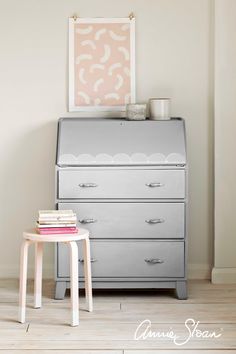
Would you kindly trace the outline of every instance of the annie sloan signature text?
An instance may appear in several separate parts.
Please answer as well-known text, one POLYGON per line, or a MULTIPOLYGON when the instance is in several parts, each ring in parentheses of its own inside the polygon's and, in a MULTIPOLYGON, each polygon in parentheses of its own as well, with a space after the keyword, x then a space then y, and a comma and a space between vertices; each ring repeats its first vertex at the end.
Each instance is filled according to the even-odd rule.
POLYGON ((134 337, 135 340, 143 340, 152 338, 161 339, 167 339, 172 340, 175 344, 179 346, 187 344, 192 338, 205 339, 215 339, 221 337, 222 333, 216 332, 217 331, 200 330, 199 326, 200 322, 190 318, 185 321, 184 326, 184 331, 183 335, 179 336, 170 326, 170 331, 152 331, 152 324, 150 320, 146 319, 139 324, 135 332, 134 337))

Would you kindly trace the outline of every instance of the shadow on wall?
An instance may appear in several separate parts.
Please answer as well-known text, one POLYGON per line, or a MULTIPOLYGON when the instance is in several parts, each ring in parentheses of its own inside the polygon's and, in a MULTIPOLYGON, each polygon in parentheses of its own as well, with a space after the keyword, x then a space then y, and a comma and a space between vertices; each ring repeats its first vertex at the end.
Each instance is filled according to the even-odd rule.
POLYGON ((8 255, 11 259, 17 254, 18 260, 14 259, 14 263, 19 261, 19 248, 23 230, 34 226, 37 216, 38 209, 49 209, 54 208, 54 172, 56 149, 56 144, 57 122, 51 122, 28 131, 27 134, 20 135, 11 142, 11 150, 7 152, 4 167, 3 176, 3 195, 4 205, 2 212, 3 213, 2 236, 4 243, 4 253, 1 257, 6 264, 8 255))

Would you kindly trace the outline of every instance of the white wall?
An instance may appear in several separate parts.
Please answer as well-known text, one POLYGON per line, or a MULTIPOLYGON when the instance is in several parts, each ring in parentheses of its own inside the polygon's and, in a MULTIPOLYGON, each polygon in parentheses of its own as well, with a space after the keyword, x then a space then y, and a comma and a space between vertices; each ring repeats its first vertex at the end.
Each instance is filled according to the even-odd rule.
POLYGON ((216 0, 215 7, 215 110, 215 262, 213 272, 213 282, 236 282, 236 257, 235 253, 236 245, 236 219, 235 214, 236 186, 235 182, 236 174, 236 166, 235 153, 236 145, 235 141, 236 127, 236 45, 235 37, 236 31, 236 0, 216 0))
MULTIPOLYGON (((1 189, 1 224, 0 276, 18 276, 19 250, 22 230, 34 224, 38 209, 54 208, 54 167, 57 118, 70 115, 67 110, 67 18, 77 12, 80 16, 123 17, 133 11, 136 17, 137 101, 145 101, 154 96, 172 96, 172 114, 186 118, 190 175, 190 192, 189 259, 191 276, 203 277, 207 275, 212 262, 212 191, 213 187, 212 166, 212 71, 211 27, 212 9, 210 0, 121 0, 117 1, 111 0, 0 0, 0 47, 1 75, 0 79, 1 161, 0 185, 1 189)), ((52 276, 53 262, 53 249, 47 247, 44 262, 47 276, 52 276)))

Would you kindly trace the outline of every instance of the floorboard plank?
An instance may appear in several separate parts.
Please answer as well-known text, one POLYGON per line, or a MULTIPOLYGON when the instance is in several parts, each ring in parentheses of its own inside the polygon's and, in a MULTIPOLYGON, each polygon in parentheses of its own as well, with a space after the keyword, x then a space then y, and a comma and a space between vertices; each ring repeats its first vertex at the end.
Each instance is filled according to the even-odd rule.
MULTIPOLYGON (((136 302, 174 303, 178 303, 181 301, 175 298, 173 290, 165 290, 161 289, 157 290, 147 290, 138 289, 134 290, 94 290, 94 297, 97 302, 136 302)), ((212 284, 208 281, 188 281, 188 299, 180 302, 187 303, 236 303, 236 284, 227 284, 227 286, 220 284, 212 284)), ((18 302, 18 280, 14 279, 0 279, 0 303, 13 302, 18 302)), ((63 302, 67 303, 70 301, 69 296, 69 289, 64 300, 54 300, 54 292, 55 282, 52 280, 43 280, 43 303, 52 302, 59 303, 63 302)), ((27 297, 30 302, 33 302, 33 281, 29 279, 27 289, 27 297)), ((84 290, 80 291, 81 302, 84 302, 84 290)))
MULTIPOLYGON (((18 349, 31 349, 35 348, 42 349, 131 349, 169 349, 208 349, 236 349, 235 332, 236 334, 236 325, 225 324, 222 328, 214 324, 208 324, 200 325, 199 329, 206 331, 220 333, 221 337, 213 340, 212 338, 204 339, 193 336, 184 346, 177 346, 171 338, 148 338, 145 340, 135 340, 134 335, 137 328, 137 324, 132 324, 116 323, 112 324, 108 327, 102 324, 98 325, 96 323, 88 325, 88 323, 82 323, 77 327, 73 328, 68 325, 50 325, 30 324, 29 331, 23 335, 9 330, 4 332, 4 340, 0 340, 0 349, 9 349, 15 346, 18 349)), ((171 329, 178 337, 178 343, 184 343, 189 335, 184 325, 172 325, 162 324, 160 325, 152 324, 152 331, 168 333, 171 329)))
POLYGON ((14 350, 14 352, 11 348, 11 350, 0 350, 0 354, 122 354, 125 352, 122 350, 72 350, 74 349, 68 351, 68 350, 43 350, 37 349, 31 350, 27 350, 27 353, 24 349, 22 350, 14 350))
MULTIPOLYGON (((178 353, 177 350, 144 350, 146 351, 140 350, 124 350, 124 353, 122 354, 174 354, 178 353)), ((236 354, 236 350, 220 350, 220 353, 219 350, 184 350, 184 354, 236 354)), ((178 352, 182 351, 182 349, 178 352)))
MULTIPOLYGON (((184 323, 187 319, 191 318, 202 323, 213 323, 217 324, 236 323, 236 304, 175 304, 168 304, 168 306, 163 306, 163 304, 152 304, 142 303, 138 304, 126 303, 94 303, 94 311, 90 313, 86 311, 86 306, 80 304, 80 318, 81 322, 85 321, 89 323, 103 323, 108 326, 112 323, 138 323, 148 318, 152 323, 180 323, 184 323)), ((48 303, 39 309, 34 309, 30 304, 26 310, 26 321, 35 323, 48 324, 66 324, 70 317, 70 309, 69 304, 61 303, 62 304, 48 303)), ((0 304, 0 309, 2 321, 8 321, 13 322, 17 321, 18 311, 18 307, 15 303, 8 304, 0 304)))

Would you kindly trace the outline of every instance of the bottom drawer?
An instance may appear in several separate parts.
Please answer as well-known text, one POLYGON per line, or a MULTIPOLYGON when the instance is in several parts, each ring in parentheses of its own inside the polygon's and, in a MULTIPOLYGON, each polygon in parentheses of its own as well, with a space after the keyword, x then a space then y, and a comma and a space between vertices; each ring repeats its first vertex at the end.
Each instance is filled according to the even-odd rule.
MULTIPOLYGON (((110 241, 96 240, 91 240, 91 248, 92 274, 93 278, 139 278, 146 277, 150 278, 168 277, 172 278, 179 277, 184 277, 184 242, 158 241, 152 240, 148 241, 108 240, 110 241)), ((58 244, 58 277, 69 277, 69 254, 66 244, 58 244)), ((80 268, 79 270, 80 276, 83 276, 83 264, 82 245, 79 245, 79 262, 80 268)))

